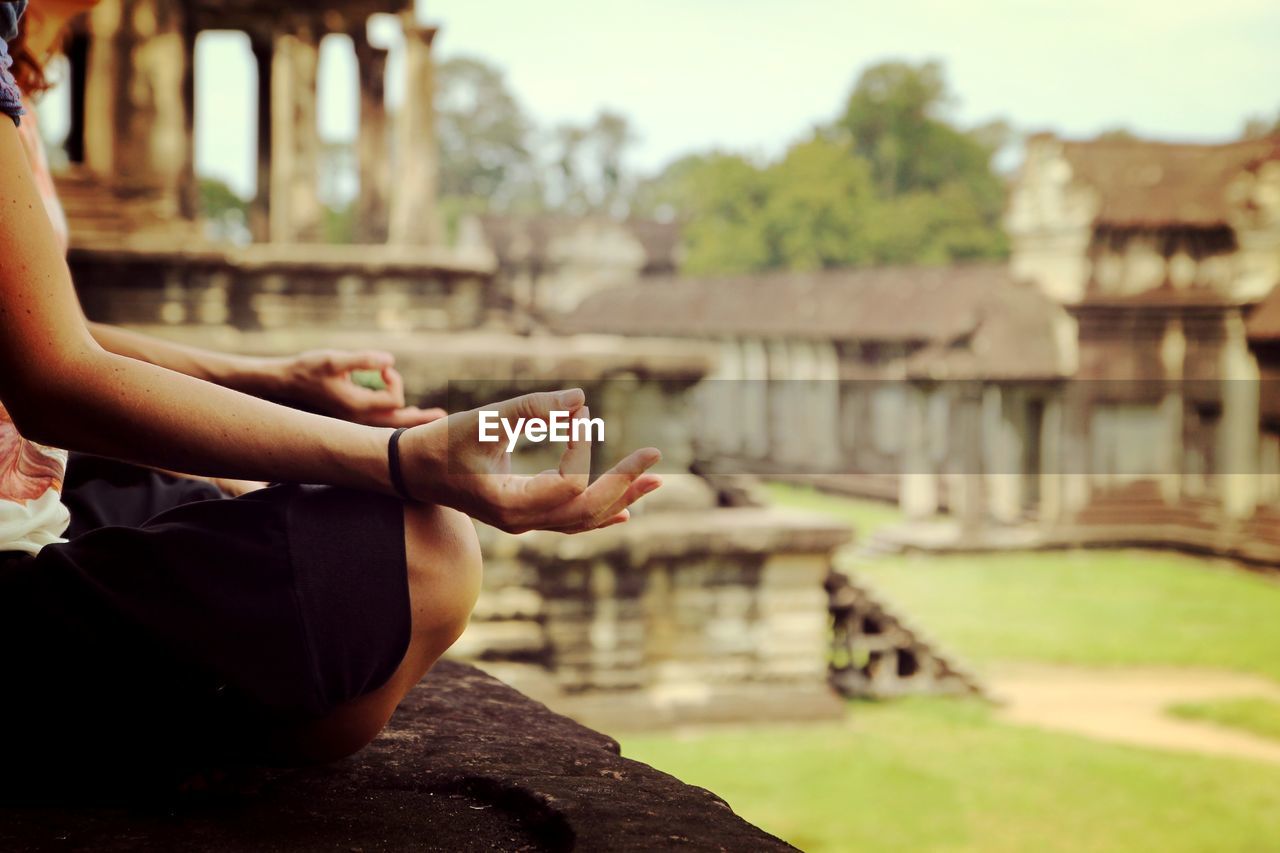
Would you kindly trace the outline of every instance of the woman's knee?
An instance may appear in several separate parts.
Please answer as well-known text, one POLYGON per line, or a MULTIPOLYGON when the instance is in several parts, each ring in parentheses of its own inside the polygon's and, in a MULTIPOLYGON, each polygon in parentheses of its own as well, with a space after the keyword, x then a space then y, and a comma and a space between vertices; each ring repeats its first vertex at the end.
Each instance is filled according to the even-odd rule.
POLYGON ((282 735, 278 750, 291 761, 326 761, 352 753, 371 741, 386 724, 397 705, 443 652, 462 634, 479 594, 482 572, 480 547, 471 519, 451 509, 432 505, 406 504, 404 508, 406 558, 412 616, 412 637, 404 658, 392 678, 378 689, 348 702, 314 723, 282 735))
POLYGON ((404 509, 406 557, 415 636, 423 636, 442 645, 441 652, 455 641, 465 628, 480 591, 482 579, 482 561, 480 547, 473 523, 467 516, 450 508, 427 504, 406 505, 404 509))

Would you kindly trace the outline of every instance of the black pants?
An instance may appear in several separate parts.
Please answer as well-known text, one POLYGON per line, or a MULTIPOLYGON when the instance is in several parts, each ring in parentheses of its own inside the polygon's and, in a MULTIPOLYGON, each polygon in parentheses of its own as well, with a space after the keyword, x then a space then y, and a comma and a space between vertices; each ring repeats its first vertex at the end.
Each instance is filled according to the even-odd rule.
POLYGON ((168 766, 185 767, 260 759, 263 733, 321 715, 382 685, 396 669, 409 643, 410 619, 401 504, 386 496, 329 487, 277 485, 230 500, 212 486, 93 457, 72 456, 63 495, 72 517, 67 543, 46 546, 38 555, 0 554, 0 735, 6 771, 29 782, 64 782, 168 766))

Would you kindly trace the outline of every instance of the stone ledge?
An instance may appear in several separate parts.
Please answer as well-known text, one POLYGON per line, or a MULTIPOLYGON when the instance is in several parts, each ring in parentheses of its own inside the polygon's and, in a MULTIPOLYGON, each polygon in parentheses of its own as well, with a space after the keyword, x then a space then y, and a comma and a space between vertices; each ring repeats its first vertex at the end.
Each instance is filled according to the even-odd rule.
POLYGON ((444 278, 467 276, 487 278, 494 273, 493 260, 466 255, 448 249, 380 244, 263 243, 238 246, 195 240, 184 243, 167 235, 149 236, 145 234, 113 236, 100 241, 78 239, 70 251, 71 261, 103 264, 188 265, 195 267, 207 266, 254 273, 273 272, 285 274, 295 272, 335 273, 352 272, 367 277, 389 274, 432 275, 444 278))
POLYGON ((620 755, 616 741, 557 714, 470 666, 444 661, 409 696, 379 739, 354 757, 322 767, 266 773, 226 795, 147 808, 55 807, 0 807, 0 849, 234 851, 504 851, 793 850, 790 846, 740 819, 719 797, 620 755))
POLYGON ((852 534, 849 528, 820 516, 774 507, 758 508, 737 508, 688 511, 637 516, 632 523, 605 528, 586 535, 571 537, 544 531, 535 531, 518 536, 519 556, 536 564, 540 562, 560 563, 564 561, 626 553, 634 564, 643 564, 647 559, 707 554, 747 554, 770 555, 797 553, 825 554, 851 540, 852 534))

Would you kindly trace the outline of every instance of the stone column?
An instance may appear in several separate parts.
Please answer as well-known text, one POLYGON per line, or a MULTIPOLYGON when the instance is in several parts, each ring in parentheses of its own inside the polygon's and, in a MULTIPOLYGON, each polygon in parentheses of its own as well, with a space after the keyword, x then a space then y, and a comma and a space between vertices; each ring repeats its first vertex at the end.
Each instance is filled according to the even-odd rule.
POLYGON ((269 234, 272 242, 311 242, 320 240, 323 214, 319 198, 318 175, 320 143, 317 125, 317 79, 319 52, 319 34, 314 23, 304 20, 287 23, 276 35, 271 70, 270 169, 269 234))
POLYGON ((1254 513, 1258 503, 1259 428, 1261 407, 1261 374, 1256 358, 1249 350, 1243 316, 1238 309, 1233 309, 1224 317, 1225 339, 1221 354, 1222 414, 1218 448, 1222 505, 1229 519, 1245 520, 1254 513))
POLYGON ((1036 440, 1040 442, 1041 473, 1039 490, 1040 498, 1037 510, 1038 519, 1044 524, 1053 525, 1061 520, 1063 512, 1063 485, 1067 471, 1064 462, 1066 455, 1062 445, 1062 397, 1056 393, 1046 400, 1040 436, 1029 436, 1029 440, 1036 440))
POLYGON ((935 387, 927 387, 911 384, 907 390, 903 423, 903 443, 899 481, 899 506, 906 517, 913 520, 930 518, 937 513, 939 503, 937 474, 934 470, 929 447, 931 428, 928 418, 930 409, 929 402, 932 395, 943 393, 935 387))
POLYGON ((984 476, 983 485, 988 516, 996 521, 1007 524, 1015 523, 1021 517, 1024 483, 1024 442, 1029 439, 1016 425, 1021 422, 1025 430, 1025 396, 1015 390, 1007 390, 997 385, 989 385, 983 389, 983 410, 984 476))
POLYGON ((84 160, 91 173, 129 189, 130 197, 149 207, 149 219, 185 220, 194 217, 193 139, 192 134, 192 58, 194 37, 184 12, 185 5, 153 0, 105 0, 92 11, 84 103, 84 160))
POLYGON ((201 218, 201 204, 195 165, 195 44, 198 32, 194 18, 188 13, 178 19, 181 56, 181 127, 176 136, 177 151, 176 176, 176 186, 181 214, 186 219, 195 221, 201 218))
POLYGON ((387 115, 385 105, 385 75, 388 51, 369 44, 366 25, 363 21, 350 31, 356 58, 360 92, 359 119, 357 146, 359 193, 357 204, 356 240, 363 243, 385 243, 388 237, 389 195, 391 186, 390 151, 387 115))
POLYGON ((271 239, 270 222, 271 193, 272 121, 272 90, 275 38, 270 31, 248 33, 257 73, 256 136, 256 194, 251 205, 249 227, 255 241, 265 242, 271 239))
POLYGON ((962 468, 959 517, 961 539, 966 542, 975 542, 981 539, 986 526, 985 451, 985 438, 983 432, 983 389, 978 382, 966 382, 958 389, 956 413, 957 429, 951 434, 959 445, 962 468))
POLYGON ((392 188, 389 233, 389 242, 398 245, 431 245, 440 242, 440 228, 437 216, 437 157, 434 102, 434 71, 430 48, 437 29, 416 24, 411 11, 402 16, 405 40, 405 98, 396 117, 395 137, 396 149, 395 180, 392 188))
POLYGON ((90 37, 87 18, 79 18, 73 23, 71 31, 63 45, 63 49, 68 61, 68 82, 70 109, 68 134, 64 147, 70 163, 83 163, 85 159, 85 99, 90 47, 90 37))

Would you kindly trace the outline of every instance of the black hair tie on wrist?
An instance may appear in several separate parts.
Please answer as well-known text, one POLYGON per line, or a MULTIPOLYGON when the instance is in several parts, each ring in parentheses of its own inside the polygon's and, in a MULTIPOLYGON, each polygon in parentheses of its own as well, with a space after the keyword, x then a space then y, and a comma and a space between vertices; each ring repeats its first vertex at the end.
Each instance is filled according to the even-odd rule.
POLYGON ((388 461, 390 481, 393 488, 400 497, 407 501, 413 500, 405 485, 401 469, 399 447, 399 439, 407 428, 402 427, 395 430, 390 436, 388 446, 388 461))

